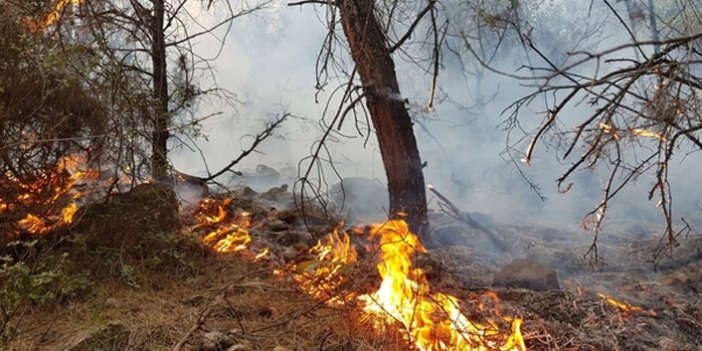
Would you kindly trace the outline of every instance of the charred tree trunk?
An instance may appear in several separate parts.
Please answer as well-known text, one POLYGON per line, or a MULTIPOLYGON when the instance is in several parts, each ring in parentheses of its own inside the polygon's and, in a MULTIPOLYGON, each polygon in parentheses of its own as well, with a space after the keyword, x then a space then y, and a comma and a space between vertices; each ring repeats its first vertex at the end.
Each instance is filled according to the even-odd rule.
POLYGON ((164 35, 164 0, 153 0, 153 14, 151 28, 152 50, 152 64, 153 86, 154 101, 153 116, 154 129, 152 133, 152 175, 155 180, 164 179, 168 176, 167 142, 169 135, 170 118, 168 108, 168 89, 167 74, 166 47, 164 35))
POLYGON ((426 240, 428 227, 426 195, 421 161, 413 131, 413 125, 400 93, 393 60, 385 35, 373 11, 374 0, 340 0, 339 4, 342 26, 363 85, 366 103, 375 129, 388 182, 390 212, 392 216, 398 216, 402 213, 406 213, 410 229, 426 240))

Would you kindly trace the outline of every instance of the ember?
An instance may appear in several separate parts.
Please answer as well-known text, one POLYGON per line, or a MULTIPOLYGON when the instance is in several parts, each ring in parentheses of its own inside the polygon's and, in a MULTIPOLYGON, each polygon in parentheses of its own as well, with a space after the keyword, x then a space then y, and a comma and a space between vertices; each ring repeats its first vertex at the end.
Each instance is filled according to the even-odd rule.
POLYGON ((216 251, 221 253, 242 251, 247 248, 251 240, 248 228, 250 225, 249 213, 243 212, 239 214, 235 214, 230 210, 229 206, 232 202, 232 197, 227 197, 223 199, 206 198, 201 201, 199 206, 191 213, 194 223, 190 228, 191 231, 195 231, 201 228, 205 228, 209 230, 202 238, 202 242, 216 251))
POLYGON ((26 22, 29 28, 35 31, 42 31, 51 26, 57 23, 61 15, 65 10, 66 7, 73 4, 80 4, 82 0, 56 0, 50 12, 47 13, 42 16, 41 20, 36 21, 29 19, 26 22))
POLYGON ((31 181, 23 181, 10 176, 5 177, 8 182, 5 186, 9 189, 17 189, 18 193, 14 195, 14 199, 0 199, 0 213, 23 212, 24 217, 16 222, 15 227, 31 234, 44 234, 57 229, 73 222, 73 218, 78 208, 77 201, 89 194, 89 190, 80 190, 79 186, 86 182, 95 181, 101 176, 99 171, 86 169, 87 160, 83 157, 76 155, 62 157, 53 170, 43 173, 31 181))
POLYGON ((651 316, 656 316, 655 311, 651 310, 646 310, 641 307, 622 302, 621 302, 610 296, 598 292, 597 296, 601 299, 606 302, 610 305, 617 308, 618 310, 626 315, 629 315, 635 313, 642 313, 647 314, 651 316))

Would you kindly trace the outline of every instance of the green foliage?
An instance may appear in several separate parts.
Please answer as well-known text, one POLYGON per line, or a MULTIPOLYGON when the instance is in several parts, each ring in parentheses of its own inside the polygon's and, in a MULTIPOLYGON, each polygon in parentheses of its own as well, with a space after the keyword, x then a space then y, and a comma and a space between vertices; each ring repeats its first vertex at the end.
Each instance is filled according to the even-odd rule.
MULTIPOLYGON (((89 290, 89 282, 86 276, 82 274, 67 274, 65 270, 70 259, 67 253, 61 254, 47 256, 36 259, 20 260, 7 256, 0 257, 0 305, 7 310, 15 310, 19 307, 28 304, 39 306, 45 306, 81 297, 89 290)), ((38 241, 29 242, 14 242, 9 245, 22 246, 29 250, 33 250, 38 241)))
POLYGON ((37 307, 53 307, 59 304, 84 297, 91 291, 89 278, 84 274, 69 273, 70 258, 66 253, 41 256, 36 255, 38 242, 36 240, 27 242, 14 242, 7 244, 5 251, 22 252, 27 253, 20 259, 7 255, 0 256, 0 345, 8 342, 14 337, 17 324, 21 322, 20 316, 30 309, 37 307))

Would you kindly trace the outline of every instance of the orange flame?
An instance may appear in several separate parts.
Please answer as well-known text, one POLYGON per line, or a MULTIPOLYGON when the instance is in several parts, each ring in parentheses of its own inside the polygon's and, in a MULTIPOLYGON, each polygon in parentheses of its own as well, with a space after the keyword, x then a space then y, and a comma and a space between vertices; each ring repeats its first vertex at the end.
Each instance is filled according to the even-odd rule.
POLYGON ((364 303, 364 311, 388 323, 400 323, 402 332, 422 351, 456 350, 527 350, 520 332, 521 319, 506 319, 512 323, 510 333, 501 332, 494 322, 487 325, 472 322, 460 311, 458 298, 444 293, 432 293, 423 271, 419 268, 413 268, 411 259, 415 252, 426 252, 416 235, 410 232, 407 223, 401 220, 391 220, 386 223, 372 226, 372 235, 379 238, 382 256, 377 268, 382 279, 380 288, 371 294, 360 296, 359 300, 364 303))
POLYGON ((316 260, 302 262, 295 266, 297 274, 294 278, 307 293, 316 298, 326 300, 327 304, 334 306, 353 300, 360 302, 364 311, 380 332, 388 325, 395 325, 417 349, 425 351, 472 350, 486 351, 494 350, 525 351, 526 347, 520 331, 522 320, 518 318, 502 318, 511 324, 510 331, 502 331, 495 322, 481 324, 470 321, 461 311, 458 298, 444 293, 432 293, 423 270, 412 266, 412 257, 417 252, 427 252, 416 235, 410 232, 407 223, 402 220, 391 220, 386 223, 371 226, 371 237, 379 239, 381 255, 377 268, 382 279, 380 286, 374 293, 358 296, 340 289, 348 280, 343 269, 357 260, 357 253, 346 232, 341 237, 337 228, 310 250, 316 260))
POLYGON ((597 296, 626 315, 629 315, 638 312, 647 314, 651 316, 656 316, 655 311, 651 310, 646 310, 639 306, 633 305, 619 301, 612 297, 598 292, 597 296))
POLYGON ((339 236, 339 226, 322 241, 318 241, 316 245, 310 249, 309 253, 315 256, 315 260, 300 262, 293 268, 297 274, 292 277, 300 284, 301 289, 313 297, 323 300, 327 300, 327 304, 337 306, 351 300, 354 294, 343 296, 339 290, 347 280, 343 272, 348 265, 357 262, 357 252, 346 232, 339 236))
POLYGON ((69 5, 76 4, 74 5, 80 4, 82 0, 56 0, 51 11, 47 13, 42 16, 41 20, 37 21, 28 18, 25 22, 30 29, 34 31, 43 31, 49 27, 57 23, 59 19, 65 8, 69 5))
POLYGON ((268 257, 270 253, 270 249, 267 247, 261 251, 261 252, 254 256, 254 261, 258 262, 259 261, 264 259, 268 257))
POLYGON ((21 229, 31 234, 44 234, 71 223, 78 208, 77 201, 90 193, 90 189, 79 190, 78 186, 81 182, 97 180, 100 176, 99 170, 85 170, 86 159, 78 155, 71 155, 61 158, 54 169, 41 174, 31 181, 22 181, 8 174, 5 175, 5 182, 1 185, 19 191, 12 199, 0 199, 0 213, 6 212, 25 211, 24 218, 16 222, 16 227, 21 229), (60 210, 56 209, 57 205, 64 206, 60 210))
POLYGON ((232 198, 228 197, 223 199, 206 198, 201 201, 199 207, 194 211, 193 215, 195 222, 190 229, 195 230, 202 228, 208 228, 211 230, 200 240, 214 250, 221 253, 242 251, 247 248, 251 240, 250 234, 247 228, 250 226, 249 214, 245 212, 238 216, 233 215, 228 207, 232 202, 232 198))

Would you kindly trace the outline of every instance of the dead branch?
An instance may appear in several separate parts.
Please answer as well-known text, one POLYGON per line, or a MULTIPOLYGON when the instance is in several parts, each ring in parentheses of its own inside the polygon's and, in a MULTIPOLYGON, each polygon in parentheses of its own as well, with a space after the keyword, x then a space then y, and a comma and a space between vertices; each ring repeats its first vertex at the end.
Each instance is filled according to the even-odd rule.
POLYGON ((442 211, 451 217, 468 225, 472 228, 480 231, 486 234, 493 244, 502 251, 507 253, 511 253, 511 250, 505 245, 500 240, 493 231, 477 222, 466 212, 462 211, 446 197, 435 189, 433 186, 429 185, 428 189, 438 197, 441 202, 439 202, 439 206, 441 207, 442 211))
POLYGON ((172 351, 180 351, 193 334, 203 326, 206 320, 213 311, 218 302, 225 300, 225 294, 245 279, 252 276, 267 271, 265 267, 250 272, 241 276, 231 283, 217 290, 211 299, 211 303, 203 310, 200 313, 195 323, 178 342, 172 349, 172 351))

